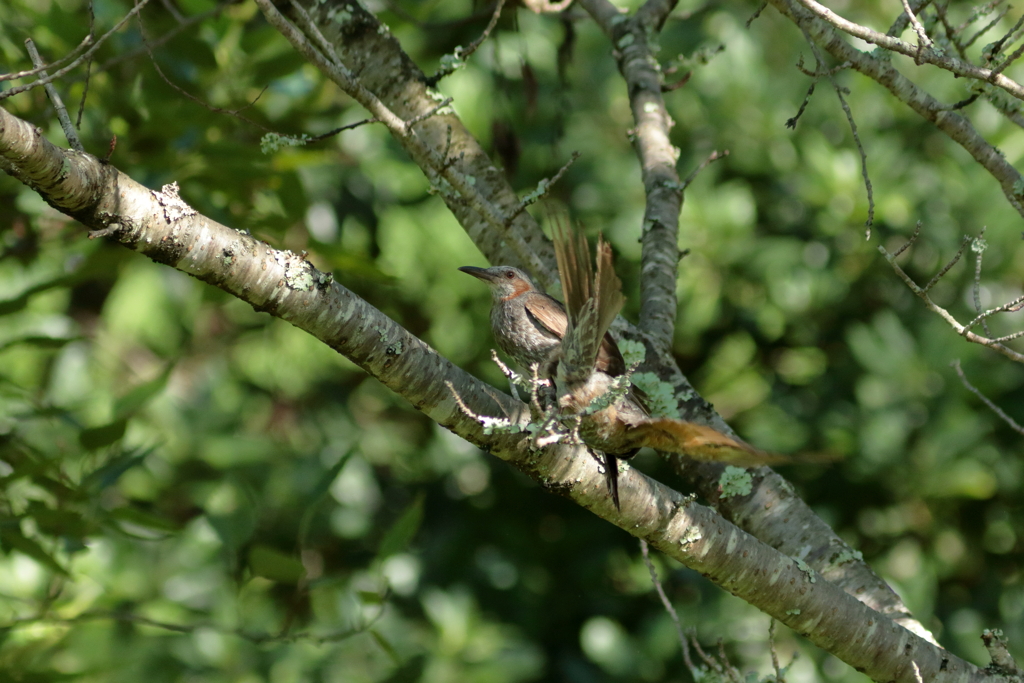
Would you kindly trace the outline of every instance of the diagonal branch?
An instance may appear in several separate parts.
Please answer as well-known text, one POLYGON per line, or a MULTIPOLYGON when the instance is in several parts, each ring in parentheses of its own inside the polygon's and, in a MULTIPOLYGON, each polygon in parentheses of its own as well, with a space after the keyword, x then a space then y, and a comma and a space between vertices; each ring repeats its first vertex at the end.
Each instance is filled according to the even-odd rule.
POLYGON ((845 19, 814 0, 796 0, 806 11, 843 32, 888 50, 914 58, 917 63, 928 63, 948 71, 959 77, 967 77, 991 83, 1019 99, 1024 99, 1024 86, 1002 74, 1001 68, 991 69, 979 67, 924 45, 915 46, 898 38, 878 32, 845 19))
MULTIPOLYGON (((853 68, 884 86, 896 97, 960 145, 999 182, 1006 198, 1019 214, 1024 218, 1024 206, 1020 202, 1024 180, 1019 173, 993 145, 983 138, 966 118, 951 110, 912 82, 893 67, 890 61, 852 47, 831 24, 803 6, 813 0, 769 0, 774 7, 813 38, 815 42, 840 62, 849 62, 853 68)), ((915 53, 917 47, 909 46, 915 53)))
POLYGON ((446 386, 457 386, 461 401, 480 414, 504 413, 510 422, 524 428, 529 420, 529 408, 466 374, 406 330, 294 253, 277 249, 201 215, 178 197, 176 184, 153 192, 91 155, 61 150, 44 139, 37 129, 0 108, 0 166, 41 194, 51 206, 158 262, 188 273, 304 330, 338 351, 446 428, 513 465, 551 491, 561 494, 687 565, 877 680, 912 681, 914 672, 936 682, 1010 680, 984 671, 902 628, 826 580, 805 563, 786 556, 735 527, 710 508, 700 505, 628 467, 621 483, 631 492, 619 512, 613 507, 595 459, 581 449, 559 446, 532 452, 528 434, 486 433, 481 424, 461 411, 446 386))
MULTIPOLYGON (((888 585, 861 559, 836 564, 833 558, 854 556, 854 551, 794 493, 786 480, 768 468, 761 468, 752 482, 753 490, 749 496, 734 496, 717 503, 719 511, 742 527, 783 552, 806 560, 811 567, 828 574, 830 582, 920 634, 927 634, 888 585)), ((386 28, 360 4, 344 4, 344 20, 339 9, 340 4, 319 3, 307 13, 342 64, 357 77, 360 84, 402 120, 412 120, 433 109, 444 96, 424 86, 425 77, 386 28)), ((551 245, 528 212, 521 212, 501 231, 486 221, 464 199, 442 194, 445 203, 490 263, 525 266, 552 292, 559 288, 551 245), (526 242, 534 258, 525 264, 510 245, 509 234, 526 242)), ((514 216, 521 202, 507 181, 454 111, 443 111, 415 126, 420 141, 444 155, 447 163, 476 181, 474 188, 507 216, 514 216)), ((711 427, 733 437, 732 429, 692 387, 669 350, 619 318, 612 329, 621 336, 644 341, 648 349, 646 364, 660 379, 672 385, 682 419, 711 427)), ((716 463, 696 463, 677 456, 670 461, 681 476, 692 482, 706 499, 718 501, 724 466, 716 463)), ((611 20, 619 14, 613 6, 603 3, 595 6, 611 20)))

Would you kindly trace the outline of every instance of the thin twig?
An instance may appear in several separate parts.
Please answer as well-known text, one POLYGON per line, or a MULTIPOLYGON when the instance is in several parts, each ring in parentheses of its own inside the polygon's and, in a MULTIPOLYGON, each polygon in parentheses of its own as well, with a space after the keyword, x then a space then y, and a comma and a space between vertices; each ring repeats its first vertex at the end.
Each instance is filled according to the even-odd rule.
POLYGON ((143 21, 140 14, 138 20, 140 35, 145 46, 152 65, 158 74, 165 83, 181 94, 212 112, 226 114, 239 119, 267 133, 274 133, 273 130, 239 113, 254 105, 266 90, 266 87, 250 102, 240 108, 232 110, 217 107, 206 102, 175 83, 166 75, 159 65, 147 37, 143 21))
MULTIPOLYGON (((983 312, 978 315, 963 327, 968 330, 976 326, 977 324, 982 323, 986 333, 990 335, 985 321, 993 315, 1003 312, 1015 311, 1020 309, 1020 305, 1024 300, 1024 294, 1009 302, 983 312)), ((976 300, 976 306, 980 303, 976 300)))
POLYGON ((681 185, 684 191, 696 178, 701 171, 713 162, 725 158, 730 154, 729 150, 723 150, 720 152, 716 150, 712 152, 684 179, 681 185))
POLYGON ((797 0, 803 7, 841 31, 883 48, 914 58, 922 63, 932 64, 961 77, 966 77, 988 82, 1004 90, 1018 99, 1024 99, 1024 85, 988 68, 978 66, 932 48, 923 48, 907 43, 895 37, 883 34, 845 19, 815 0, 797 0))
POLYGON ((957 51, 961 59, 967 59, 966 52, 964 47, 956 31, 949 22, 949 18, 946 10, 946 6, 941 3, 937 2, 934 5, 935 12, 945 32, 947 40, 952 44, 957 51))
POLYGON ((496 7, 488 24, 480 36, 465 48, 457 47, 452 55, 452 59, 443 64, 434 75, 426 79, 426 84, 430 87, 435 87, 440 80, 449 75, 462 66, 465 62, 482 44, 494 29, 499 19, 505 0, 498 0, 496 7))
MULTIPOLYGON (((80 128, 91 80, 90 78, 94 55, 89 55, 86 61, 86 70, 82 95, 79 105, 76 121, 76 128, 80 128)), ((89 0, 88 4, 89 18, 89 32, 88 36, 91 42, 94 38, 95 26, 95 17, 94 4, 93 0, 89 0)))
POLYGON ((550 179, 542 179, 535 190, 524 197, 505 220, 505 227, 509 226, 527 207, 535 203, 546 196, 554 185, 558 182, 573 163, 580 158, 581 153, 577 151, 572 151, 570 158, 550 179))
POLYGON ((280 642, 295 642, 304 641, 320 645, 340 641, 367 631, 384 615, 386 605, 382 603, 381 607, 375 616, 358 627, 319 636, 304 632, 287 635, 268 635, 251 633, 241 629, 225 629, 209 622, 198 623, 193 625, 169 623, 129 612, 107 611, 93 611, 85 612, 74 617, 65 618, 43 615, 16 619, 0 626, 4 630, 26 628, 38 624, 53 624, 72 625, 88 621, 107 619, 114 621, 133 623, 177 633, 188 634, 201 630, 213 630, 222 634, 236 636, 257 644, 280 642))
MULTIPOLYGON (((232 4, 234 0, 226 0, 209 10, 186 18, 185 22, 178 25, 159 37, 150 40, 149 47, 155 49, 161 47, 182 32, 212 16, 216 15, 232 4)), ((111 58, 99 65, 96 69, 97 73, 105 71, 125 61, 130 61, 147 52, 147 47, 143 44, 133 49, 111 58)), ((81 76, 74 79, 79 80, 81 76)))
POLYGON ((649 556, 649 548, 647 542, 641 538, 640 545, 643 560, 649 571, 653 585, 664 608, 669 615, 675 627, 680 644, 683 660, 694 679, 699 681, 698 672, 691 658, 689 644, 685 633, 682 627, 678 614, 668 598, 657 574, 657 570, 649 556))
MULTIPOLYGON (((66 138, 73 149, 80 152, 84 152, 84 148, 72 123, 61 97, 52 83, 46 82, 44 88, 54 108, 66 138)), ((43 61, 32 39, 27 37, 25 44, 33 64, 38 68, 43 65, 43 61)), ((44 80, 47 76, 45 71, 40 71, 41 75, 44 80)))
POLYGON ((1013 42, 1012 38, 1017 31, 1024 25, 1024 14, 1010 30, 999 39, 983 50, 986 57, 986 62, 990 62, 997 55, 1002 51, 1005 45, 1013 42))
POLYGON ((815 57, 817 67, 816 72, 825 74, 836 93, 851 130, 852 136, 861 159, 861 171, 866 191, 868 202, 868 214, 865 223, 866 240, 870 240, 875 208, 872 185, 867 168, 867 156, 859 136, 858 130, 851 110, 843 94, 844 90, 838 83, 832 73, 824 69, 824 59, 817 45, 805 29, 801 28, 803 35, 810 46, 815 57))
MULTIPOLYGON (((977 32, 969 39, 963 43, 963 48, 965 50, 975 43, 981 36, 987 32, 1002 20, 1006 16, 1012 7, 1007 6, 989 23, 987 24, 977 32)), ((966 25, 960 29, 966 28, 966 25)))
MULTIPOLYGON (((137 15, 150 0, 138 0, 137 4, 110 30, 98 39, 93 46, 73 61, 52 74, 40 78, 28 84, 14 88, 0 93, 0 100, 5 99, 12 96, 52 82, 59 79, 75 68, 83 61, 91 56, 110 36, 118 30, 133 17, 137 15)), ((1 77, 0 81, 10 79, 1 77)), ((42 70, 37 69, 39 74, 42 70)))
POLYGON ((87 35, 78 45, 67 54, 59 58, 48 64, 28 70, 0 74, 0 82, 12 80, 17 80, 40 74, 45 71, 56 68, 61 68, 62 65, 78 57, 81 51, 86 49, 93 44, 93 36, 87 35))
POLYGON ((991 338, 992 334, 988 326, 987 319, 988 315, 982 317, 982 312, 980 298, 982 262, 985 246, 982 238, 988 226, 983 226, 977 238, 972 241, 972 249, 976 254, 975 269, 973 283, 973 299, 975 307, 975 312, 979 317, 966 326, 968 330, 980 321, 986 336, 991 338))
POLYGON ((925 29, 916 16, 910 5, 908 0, 901 0, 906 14, 918 37, 919 43, 919 51, 921 47, 932 47, 932 40, 927 36, 925 29))
POLYGON ((768 5, 768 0, 763 0, 759 6, 751 16, 746 20, 745 24, 745 28, 749 29, 750 25, 757 19, 768 5))
POLYGON ((410 131, 413 126, 435 115, 442 109, 452 103, 453 99, 452 97, 447 97, 434 107, 405 122, 410 131))
POLYGON ((927 293, 955 264, 959 261, 971 240, 969 236, 965 235, 962 240, 961 247, 951 260, 946 264, 940 270, 923 288, 923 292, 927 293))
POLYGON ((916 224, 914 232, 907 242, 893 253, 893 258, 896 258, 912 245, 919 237, 922 225, 922 223, 919 219, 916 224))
POLYGON ((769 624, 768 637, 769 649, 775 675, 775 683, 785 683, 785 678, 780 665, 778 656, 775 645, 775 638, 777 622, 773 617, 769 624))
MULTIPOLYGON (((971 342, 985 346, 1016 362, 1024 363, 1024 355, 992 339, 975 334, 961 324, 944 308, 935 304, 928 295, 926 290, 920 287, 896 262, 895 256, 886 251, 883 246, 878 246, 879 251, 886 259, 897 275, 915 294, 924 301, 927 308, 940 316, 960 335, 971 342)), ((946 270, 952 265, 948 264, 946 270)))
POLYGON ((811 82, 800 106, 796 114, 785 122, 786 128, 795 129, 796 125, 806 109, 815 90, 817 80, 811 82))
POLYGON ((1024 435, 1024 427, 1019 424, 992 401, 981 393, 980 391, 969 382, 961 367, 959 359, 957 359, 950 364, 956 371, 959 377, 966 388, 977 396, 985 405, 1017 433, 1024 435))
POLYGON ((350 124, 348 124, 319 135, 304 139, 307 144, 318 142, 343 132, 349 130, 365 125, 379 122, 379 120, 375 118, 369 118, 350 124))

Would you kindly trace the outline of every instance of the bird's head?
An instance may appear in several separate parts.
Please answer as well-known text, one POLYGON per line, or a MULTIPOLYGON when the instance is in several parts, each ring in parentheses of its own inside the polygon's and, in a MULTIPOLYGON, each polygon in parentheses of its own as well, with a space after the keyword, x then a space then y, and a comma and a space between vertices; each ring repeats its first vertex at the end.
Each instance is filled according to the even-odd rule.
POLYGON ((488 268, 482 268, 469 266, 459 267, 460 271, 467 273, 481 280, 489 286, 494 301, 508 300, 530 291, 537 289, 532 280, 523 270, 510 266, 496 266, 488 268))

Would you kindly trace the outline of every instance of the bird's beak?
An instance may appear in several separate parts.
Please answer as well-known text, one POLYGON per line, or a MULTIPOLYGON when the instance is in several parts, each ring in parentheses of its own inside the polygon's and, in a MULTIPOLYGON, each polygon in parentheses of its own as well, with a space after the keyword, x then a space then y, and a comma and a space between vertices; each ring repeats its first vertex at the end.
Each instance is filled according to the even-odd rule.
POLYGON ((475 277, 487 283, 493 282, 495 278, 487 269, 470 266, 459 267, 459 270, 475 277))

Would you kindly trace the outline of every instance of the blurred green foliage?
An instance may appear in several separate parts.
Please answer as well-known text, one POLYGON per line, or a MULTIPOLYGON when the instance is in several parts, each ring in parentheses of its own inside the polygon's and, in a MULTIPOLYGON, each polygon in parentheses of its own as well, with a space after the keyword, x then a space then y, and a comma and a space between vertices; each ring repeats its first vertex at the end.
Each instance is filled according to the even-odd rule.
MULTIPOLYGON (((634 540, 446 433, 318 342, 200 282, 97 239, 46 206, 32 191, 4 175, 0 183, 0 670, 12 680, 136 681, 687 681, 670 620, 660 608, 634 540)), ((948 363, 959 358, 972 382, 1019 420, 1024 419, 1024 369, 965 342, 915 299, 876 251, 901 245, 920 219, 923 237, 901 260, 918 281, 927 281, 969 235, 987 227, 980 297, 986 308, 1020 295, 1024 256, 1017 217, 993 180, 958 148, 873 82, 840 72, 866 150, 878 208, 873 237, 863 239, 867 205, 855 146, 834 93, 822 82, 794 132, 785 128, 809 86, 795 61, 811 56, 798 30, 770 9, 745 29, 756 3, 682 4, 660 39, 660 61, 695 71, 689 84, 666 95, 684 175, 716 148, 731 154, 706 168, 687 192, 682 220, 677 357, 703 394, 752 442, 769 450, 837 452, 844 461, 785 471, 806 500, 899 591, 916 615, 957 654, 985 664, 979 630, 1002 627, 1020 655, 1024 636, 1024 450, 1017 435, 965 391, 948 363)), ((196 209, 278 246, 309 251, 311 260, 458 363, 501 388, 504 380, 489 360, 488 293, 455 268, 484 261, 421 175, 382 127, 363 126, 321 143, 260 153, 265 128, 283 135, 319 134, 367 115, 294 53, 248 2, 172 1, 141 11, 151 43, 180 26, 168 7, 187 17, 210 13, 152 48, 157 63, 174 84, 217 108, 239 109, 258 126, 209 110, 172 89, 155 71, 135 22, 109 39, 93 60, 81 131, 87 150, 103 157, 116 134, 112 164, 152 188, 173 180, 196 209)), ((439 88, 525 195, 577 150, 583 154, 552 194, 593 232, 602 231, 615 245, 634 317, 643 193, 627 130, 634 124, 607 41, 589 20, 567 24, 511 5, 488 42, 439 88)), ((669 595, 704 643, 722 639, 737 664, 768 673, 767 617, 665 558, 655 558, 669 595)), ((491 8, 464 1, 422 3, 401 0, 378 7, 379 14, 426 73, 481 32, 491 8)), ((8 0, 0 5, 0 62, 6 72, 30 68, 21 42, 30 35, 49 60, 65 54, 85 36, 89 6, 81 0, 8 0)), ((799 650, 790 681, 861 681, 863 677, 788 633, 779 634, 783 660, 799 650)), ((966 113, 1014 164, 1024 156, 1024 134, 981 101, 966 113)), ((972 317, 974 253, 932 290, 962 321, 972 317)), ((45 94, 38 88, 2 104, 63 141, 45 94)), ((898 57, 898 67, 948 102, 963 98, 965 83, 898 57)), ((899 3, 832 3, 865 24, 888 27, 899 3)), ((106 31, 132 7, 122 0, 95 2, 96 31, 106 31)), ((74 111, 86 86, 81 67, 59 85, 74 111)), ((677 487, 684 487, 654 456, 639 456, 637 466, 677 487)), ((993 323, 998 334, 1021 327, 1018 313, 993 323)), ((970 5, 953 1, 950 14, 966 17, 970 5)))

